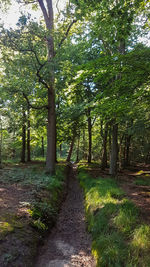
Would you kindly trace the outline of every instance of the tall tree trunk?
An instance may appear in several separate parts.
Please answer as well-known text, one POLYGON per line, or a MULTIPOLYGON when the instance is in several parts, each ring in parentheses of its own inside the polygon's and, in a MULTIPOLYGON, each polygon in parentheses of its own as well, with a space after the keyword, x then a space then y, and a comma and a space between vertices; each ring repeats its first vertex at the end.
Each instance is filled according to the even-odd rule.
POLYGON ((51 174, 51 175, 55 173, 55 169, 56 153, 56 140, 55 136, 56 132, 55 126, 56 128, 55 121, 55 99, 54 90, 52 90, 51 93, 49 91, 48 96, 48 107, 49 105, 48 114, 48 118, 47 135, 47 149, 46 164, 46 168, 47 172, 51 174))
POLYGON ((25 163, 25 159, 26 149, 26 115, 24 110, 23 109, 23 113, 22 116, 23 114, 22 121, 22 147, 21 158, 21 162, 24 163, 25 163))
POLYGON ((65 161, 70 162, 73 149, 75 140, 75 134, 74 134, 71 142, 70 147, 67 158, 67 160, 65 161))
POLYGON ((114 123, 112 129, 112 143, 111 150, 110 165, 109 173, 113 176, 116 176, 117 174, 117 168, 118 152, 118 124, 116 123, 114 123))
POLYGON ((88 163, 91 163, 91 158, 92 144, 92 131, 91 116, 91 110, 89 107, 87 111, 88 117, 88 133, 89 141, 88 156, 88 163))
POLYGON ((86 150, 87 152, 86 148, 86 144, 85 135, 85 129, 83 129, 83 140, 82 138, 83 141, 82 154, 83 159, 87 159, 87 155, 86 150))
POLYGON ((124 167, 126 167, 130 165, 130 160, 129 156, 130 148, 131 139, 131 135, 127 135, 126 137, 125 148, 125 154, 124 167))
POLYGON ((109 161, 110 163, 111 154, 112 140, 112 135, 111 137, 112 133, 111 130, 111 126, 110 124, 109 131, 109 161))
POLYGON ((124 134, 123 134, 120 139, 120 142, 118 150, 119 150, 119 170, 121 170, 124 165, 124 161, 123 156, 124 156, 123 149, 123 145, 122 145, 124 138, 124 134))
MULTIPOLYGON (((46 164, 46 168, 47 172, 51 174, 51 175, 55 173, 56 150, 56 127, 55 106, 55 97, 54 76, 54 69, 53 66, 49 72, 49 77, 48 100, 48 115, 47 136, 47 149, 46 164)), ((48 30, 49 34, 47 38, 48 61, 52 63, 53 60, 55 55, 54 50, 54 40, 53 36, 54 24, 54 20, 53 9, 52 0, 46 0, 46 6, 43 0, 38 0, 40 6, 43 13, 44 18, 47 30, 48 30)))
MULTIPOLYGON (((109 172, 112 176, 116 176, 117 174, 117 169, 118 153, 118 124, 114 121, 116 120, 114 120, 112 132, 112 142, 111 153, 110 164, 110 168, 109 172)), ((124 55, 125 53, 125 39, 123 38, 122 37, 119 41, 118 52, 119 54, 124 55)), ((121 79, 121 73, 119 73, 116 75, 116 79, 119 80, 121 79)))
POLYGON ((106 123, 104 132, 103 137, 103 151, 102 160, 101 169, 104 170, 105 170, 106 167, 107 169, 107 143, 108 129, 108 123, 106 123))
POLYGON ((31 161, 31 157, 30 142, 30 109, 28 106, 28 112, 27 117, 28 115, 27 128, 27 161, 30 162, 31 161))
POLYGON ((60 144, 59 149, 60 154, 60 158, 62 158, 62 144, 60 144))
POLYGON ((41 140, 41 148, 42 154, 41 152, 43 158, 44 156, 44 137, 42 135, 41 140))
POLYGON ((77 153, 76 162, 79 162, 79 156, 80 142, 80 132, 78 136, 77 147, 77 153))
POLYGON ((2 167, 2 120, 0 116, 0 170, 2 167))

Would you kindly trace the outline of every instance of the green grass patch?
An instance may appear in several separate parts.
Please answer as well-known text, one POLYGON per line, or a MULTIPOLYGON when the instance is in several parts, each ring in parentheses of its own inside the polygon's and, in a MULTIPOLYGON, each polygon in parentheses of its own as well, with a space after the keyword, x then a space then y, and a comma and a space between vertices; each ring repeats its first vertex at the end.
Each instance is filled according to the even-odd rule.
POLYGON ((148 252, 150 248, 150 226, 139 223, 139 210, 133 203, 126 198, 123 190, 119 188, 115 179, 109 178, 102 178, 100 177, 96 179, 92 178, 86 171, 85 166, 80 166, 78 176, 81 185, 84 191, 85 199, 85 209, 88 225, 88 229, 92 236, 93 241, 92 246, 92 251, 97 261, 97 267, 110 266, 114 266, 118 267, 125 266, 150 266, 150 256, 148 252))
MULTIPOLYGON (((40 179, 37 178, 40 176, 36 172, 34 178, 32 178, 32 185, 33 183, 35 187, 37 191, 37 193, 38 199, 35 199, 32 203, 30 209, 28 210, 31 217, 32 218, 31 225, 36 228, 42 232, 43 232, 53 225, 56 220, 56 218, 58 211, 62 193, 64 188, 65 180, 65 165, 58 165, 56 168, 56 173, 54 176, 50 176, 46 174, 43 172, 41 172, 40 179)), ((30 182, 30 178, 28 177, 28 178, 30 182)))
POLYGON ((144 186, 150 186, 150 175, 145 175, 145 176, 141 178, 137 178, 134 183, 137 185, 144 186))

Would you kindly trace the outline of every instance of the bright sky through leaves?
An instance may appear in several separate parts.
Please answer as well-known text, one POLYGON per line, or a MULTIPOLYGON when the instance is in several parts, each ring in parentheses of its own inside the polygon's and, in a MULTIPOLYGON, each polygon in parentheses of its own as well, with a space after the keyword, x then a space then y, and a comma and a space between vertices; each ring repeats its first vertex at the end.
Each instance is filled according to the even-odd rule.
MULTIPOLYGON (((12 3, 12 5, 6 13, 0 9, 0 23, 4 23, 5 27, 10 28, 14 28, 17 22, 18 22, 18 18, 21 16, 21 12, 23 12, 30 13, 33 19, 39 20, 42 15, 40 8, 38 9, 40 10, 36 11, 31 10, 31 5, 24 5, 22 6, 18 4, 16 0, 13 0, 12 3)), ((65 5, 67 0, 59 0, 58 4, 59 10, 61 10, 63 9, 65 5)), ((56 6, 56 0, 54 0, 54 13, 57 14, 58 12, 56 6)))

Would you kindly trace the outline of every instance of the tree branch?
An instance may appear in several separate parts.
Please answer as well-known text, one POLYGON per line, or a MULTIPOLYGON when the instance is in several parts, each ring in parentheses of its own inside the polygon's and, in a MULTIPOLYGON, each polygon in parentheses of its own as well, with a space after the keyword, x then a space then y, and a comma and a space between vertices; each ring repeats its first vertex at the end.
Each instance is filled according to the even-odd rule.
POLYGON ((28 98, 24 92, 22 92, 24 98, 26 99, 28 106, 34 109, 35 109, 39 110, 44 108, 47 109, 48 109, 48 105, 38 106, 40 107, 35 106, 31 104, 28 98))
POLYGON ((43 80, 40 74, 41 68, 42 70, 43 65, 41 65, 37 71, 36 74, 38 78, 40 83, 42 83, 45 87, 46 88, 49 90, 50 89, 46 82, 43 80))
POLYGON ((69 25, 67 30, 64 36, 61 40, 58 46, 60 48, 63 43, 66 39, 68 35, 70 30, 72 27, 77 21, 78 20, 73 20, 70 25, 69 25))
POLYGON ((38 2, 43 13, 44 18, 46 23, 47 28, 49 29, 49 25, 50 27, 49 22, 49 17, 47 11, 43 2, 43 0, 38 0, 38 2))

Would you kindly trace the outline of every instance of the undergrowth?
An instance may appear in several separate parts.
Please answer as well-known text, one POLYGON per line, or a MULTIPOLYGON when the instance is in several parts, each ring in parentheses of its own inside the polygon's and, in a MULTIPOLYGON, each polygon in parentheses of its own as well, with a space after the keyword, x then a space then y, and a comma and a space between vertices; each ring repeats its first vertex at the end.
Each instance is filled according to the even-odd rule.
POLYGON ((139 210, 134 204, 125 197, 125 193, 118 187, 115 179, 109 178, 102 178, 100 177, 96 179, 91 177, 86 171, 85 166, 79 166, 79 172, 78 177, 81 185, 84 190, 85 198, 85 208, 88 225, 88 229, 92 236, 93 241, 92 246, 92 251, 97 261, 97 267, 110 266, 117 267, 121 267, 125 266, 130 267, 136 267, 140 266, 145 267, 150 266, 150 226, 139 223, 139 210))
POLYGON ((144 186, 150 186, 150 175, 148 174, 147 174, 142 177, 136 179, 134 183, 137 185, 144 186))
MULTIPOLYGON (((4 210, 0 215, 0 241, 3 241, 0 245, 0 265, 2 265, 4 261, 11 264, 12 260, 19 260, 20 256, 29 267, 28 262, 31 262, 36 251, 37 244, 43 235, 52 227, 55 222, 62 199, 65 184, 66 174, 65 170, 66 168, 65 164, 58 164, 56 167, 56 173, 53 177, 45 173, 43 165, 19 165, 14 167, 3 169, 2 174, 0 177, 0 182, 4 191, 8 186, 15 186, 16 190, 22 190, 23 194, 22 199, 18 202, 18 206, 4 210), (14 241, 14 245, 12 248, 11 242, 8 250, 7 243, 9 239, 14 241), (14 259, 13 253, 14 249, 18 252, 16 259, 14 259), (24 210, 24 214, 17 214, 20 210, 24 210)), ((20 266, 18 264, 9 266, 20 266)), ((14 197, 18 197, 16 194, 14 197)))

